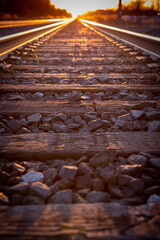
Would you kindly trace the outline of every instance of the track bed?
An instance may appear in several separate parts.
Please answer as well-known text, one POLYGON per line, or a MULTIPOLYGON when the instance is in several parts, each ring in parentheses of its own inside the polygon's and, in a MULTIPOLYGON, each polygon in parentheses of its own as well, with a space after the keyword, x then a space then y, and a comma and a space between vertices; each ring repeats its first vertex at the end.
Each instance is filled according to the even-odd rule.
POLYGON ((154 59, 129 46, 97 33, 75 20, 53 35, 49 35, 27 45, 20 50, 16 50, 0 63, 0 157, 0 205, 0 235, 2 239, 65 239, 69 240, 100 239, 124 240, 129 239, 160 239, 159 227, 160 217, 160 74, 159 59, 154 59))

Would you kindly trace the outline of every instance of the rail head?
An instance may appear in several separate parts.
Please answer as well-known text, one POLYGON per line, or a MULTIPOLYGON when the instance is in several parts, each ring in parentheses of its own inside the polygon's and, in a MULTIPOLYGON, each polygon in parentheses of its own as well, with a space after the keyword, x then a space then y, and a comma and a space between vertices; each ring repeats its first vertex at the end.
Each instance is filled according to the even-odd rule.
POLYGON ((149 35, 136 32, 123 29, 115 27, 114 27, 107 25, 101 24, 96 22, 90 21, 84 19, 80 19, 82 22, 95 26, 99 27, 104 28, 118 32, 119 32, 129 35, 143 39, 153 42, 160 44, 160 37, 157 37, 149 35))

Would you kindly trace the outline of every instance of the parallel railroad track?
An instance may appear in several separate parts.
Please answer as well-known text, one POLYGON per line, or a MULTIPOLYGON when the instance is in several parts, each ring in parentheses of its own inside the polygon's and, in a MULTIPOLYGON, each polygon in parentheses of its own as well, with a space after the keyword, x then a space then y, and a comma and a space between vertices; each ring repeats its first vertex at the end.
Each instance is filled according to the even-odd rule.
POLYGON ((129 239, 158 239, 160 234, 159 229, 159 219, 160 207, 159 202, 160 182, 159 178, 160 174, 160 80, 160 66, 159 59, 154 59, 129 45, 113 39, 109 36, 100 34, 84 26, 82 22, 75 20, 61 29, 55 34, 45 36, 29 43, 9 54, 5 60, 1 60, 0 85, 0 153, 1 157, 0 168, 0 178, 2 179, 0 187, 1 195, 0 203, 7 206, 0 206, 0 236, 4 239, 129 239))

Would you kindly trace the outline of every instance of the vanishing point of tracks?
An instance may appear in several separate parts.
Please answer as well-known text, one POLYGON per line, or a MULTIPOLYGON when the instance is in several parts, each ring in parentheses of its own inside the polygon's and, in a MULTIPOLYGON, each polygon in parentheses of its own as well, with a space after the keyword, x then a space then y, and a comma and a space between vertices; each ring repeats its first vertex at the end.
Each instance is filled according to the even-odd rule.
POLYGON ((159 59, 154 59, 129 45, 97 32, 84 26, 82 22, 75 20, 58 31, 26 45, 10 54, 6 59, 1 61, 0 86, 0 153, 1 157, 0 166, 1 191, 0 224, 0 236, 4 239, 129 239, 159 239, 160 235, 159 227, 160 201, 160 78, 160 66, 159 59))

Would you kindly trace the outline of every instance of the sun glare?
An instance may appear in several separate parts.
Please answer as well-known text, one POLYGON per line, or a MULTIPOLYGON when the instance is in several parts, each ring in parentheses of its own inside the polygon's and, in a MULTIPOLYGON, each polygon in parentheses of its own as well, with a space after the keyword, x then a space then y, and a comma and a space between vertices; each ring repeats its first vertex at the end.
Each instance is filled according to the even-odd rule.
MULTIPOLYGON (((119 0, 113 0, 115 1, 107 0, 51 0, 52 4, 54 4, 57 8, 66 9, 67 11, 72 13, 72 15, 74 18, 78 16, 76 15, 80 15, 84 13, 89 11, 93 11, 98 9, 102 9, 113 8, 117 7, 119 0)), ((121 0, 125 3, 131 1, 129 0, 121 0)))
MULTIPOLYGON (((89 11, 94 11, 98 9, 116 8, 118 6, 119 0, 112 0, 114 1, 108 0, 51 0, 51 3, 55 5, 58 8, 65 9, 72 14, 73 18, 76 18, 77 16, 89 11)), ((122 4, 126 4, 130 2, 132 0, 122 0, 122 4)), ((148 0, 145 5, 148 6, 152 5, 151 4, 151 0, 148 0)))

